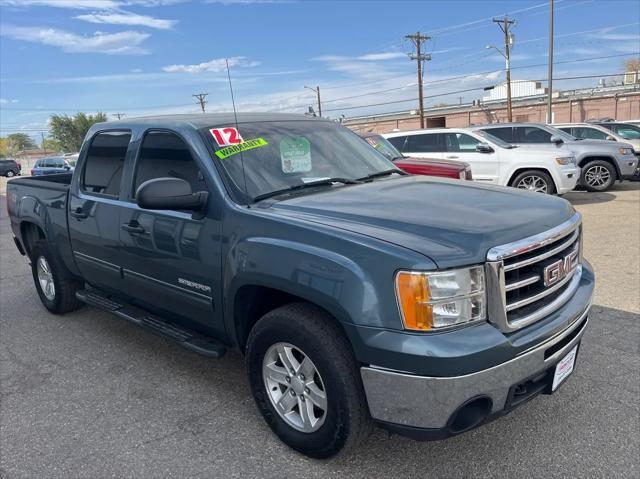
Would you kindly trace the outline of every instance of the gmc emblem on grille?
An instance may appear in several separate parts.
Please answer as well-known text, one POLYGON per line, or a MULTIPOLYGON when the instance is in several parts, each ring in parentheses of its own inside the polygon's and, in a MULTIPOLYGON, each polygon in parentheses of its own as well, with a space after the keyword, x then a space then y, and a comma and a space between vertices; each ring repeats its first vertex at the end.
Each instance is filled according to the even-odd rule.
POLYGON ((563 258, 549 265, 544 268, 544 286, 548 287, 552 286, 568 276, 577 266, 579 258, 578 249, 575 249, 563 258))

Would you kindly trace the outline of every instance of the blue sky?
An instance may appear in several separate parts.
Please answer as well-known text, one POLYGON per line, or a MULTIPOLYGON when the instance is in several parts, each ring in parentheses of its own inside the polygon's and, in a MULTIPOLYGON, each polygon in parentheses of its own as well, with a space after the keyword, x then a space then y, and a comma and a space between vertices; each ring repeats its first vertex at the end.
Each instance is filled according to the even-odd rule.
MULTIPOLYGON (((238 109, 245 111, 265 110, 302 112, 315 103, 314 93, 304 89, 304 85, 321 86, 324 113, 335 118, 342 114, 348 117, 378 112, 411 110, 418 102, 403 100, 417 98, 415 66, 407 57, 413 46, 402 37, 418 30, 434 38, 425 45, 432 58, 425 70, 425 94, 427 106, 442 102, 470 101, 483 95, 483 91, 455 92, 497 84, 504 79, 504 59, 496 52, 485 48, 487 44, 502 45, 501 31, 490 19, 507 13, 517 20, 512 61, 513 79, 542 79, 546 78, 548 0, 314 1, 239 0, 0 0, 0 127, 2 136, 19 129, 38 136, 51 113, 95 112, 99 110, 111 115, 119 111, 127 116, 200 111, 191 94, 209 92, 207 111, 230 110, 230 101, 223 59, 229 59, 238 109)), ((621 71, 624 60, 640 54, 640 2, 636 0, 556 0, 555 77, 614 74, 621 71)), ((597 78, 557 81, 553 86, 561 89, 595 85, 597 78)))

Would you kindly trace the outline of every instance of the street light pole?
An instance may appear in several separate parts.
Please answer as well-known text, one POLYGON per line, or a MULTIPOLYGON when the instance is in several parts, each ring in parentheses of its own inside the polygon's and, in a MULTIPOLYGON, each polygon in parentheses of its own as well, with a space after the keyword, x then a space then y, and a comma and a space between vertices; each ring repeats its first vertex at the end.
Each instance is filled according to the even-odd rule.
POLYGON ((554 36, 554 0, 550 0, 549 32, 549 42, 548 65, 548 89, 547 112, 547 123, 553 123, 552 112, 552 103, 553 73, 553 58, 554 36))

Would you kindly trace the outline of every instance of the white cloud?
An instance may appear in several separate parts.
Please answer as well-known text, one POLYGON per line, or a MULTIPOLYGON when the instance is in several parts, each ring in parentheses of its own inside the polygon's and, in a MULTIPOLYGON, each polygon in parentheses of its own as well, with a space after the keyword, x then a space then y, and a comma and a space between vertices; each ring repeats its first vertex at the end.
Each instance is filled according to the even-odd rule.
POLYGON ((29 27, 21 27, 5 25, 0 32, 1 35, 9 38, 52 46, 60 47, 63 51, 75 53, 135 54, 144 54, 149 52, 140 46, 150 35, 146 33, 131 31, 112 33, 96 32, 90 36, 84 36, 62 30, 51 28, 29 27))
POLYGON ((105 11, 98 13, 92 13, 79 15, 74 18, 92 23, 101 24, 126 25, 136 25, 159 29, 170 29, 178 21, 174 20, 161 19, 146 15, 137 14, 120 10, 121 11, 105 11))
POLYGON ((406 53, 398 52, 385 52, 383 53, 376 53, 363 55, 355 58, 358 60, 365 61, 379 61, 396 59, 401 58, 406 59, 408 58, 406 53))
POLYGON ((273 4, 294 3, 295 0, 205 0, 205 3, 217 4, 228 5, 241 5, 264 4, 273 4))
POLYGON ((0 98, 0 104, 7 104, 16 103, 19 101, 16 99, 10 99, 0 98))
MULTIPOLYGON (((226 63, 225 58, 219 58, 197 64, 179 64, 169 65, 162 68, 163 71, 171 73, 181 72, 186 73, 218 72, 226 70, 226 63)), ((243 55, 227 58, 229 67, 239 66, 237 67, 251 67, 258 66, 260 62, 247 60, 243 55)))

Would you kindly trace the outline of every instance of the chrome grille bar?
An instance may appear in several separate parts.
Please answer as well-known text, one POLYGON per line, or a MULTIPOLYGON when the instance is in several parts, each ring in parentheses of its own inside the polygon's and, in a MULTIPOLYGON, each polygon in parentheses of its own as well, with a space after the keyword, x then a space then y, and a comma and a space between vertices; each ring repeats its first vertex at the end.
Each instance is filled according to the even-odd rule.
POLYGON ((533 276, 517 282, 507 284, 505 288, 506 292, 518 289, 535 283, 539 281, 542 278, 538 275, 534 275, 536 276, 533 276))
POLYGON ((579 229, 577 229, 569 240, 563 243, 555 248, 540 255, 515 263, 511 264, 505 266, 505 272, 511 271, 526 266, 536 263, 552 256, 567 248, 576 241, 580 233, 579 229))

